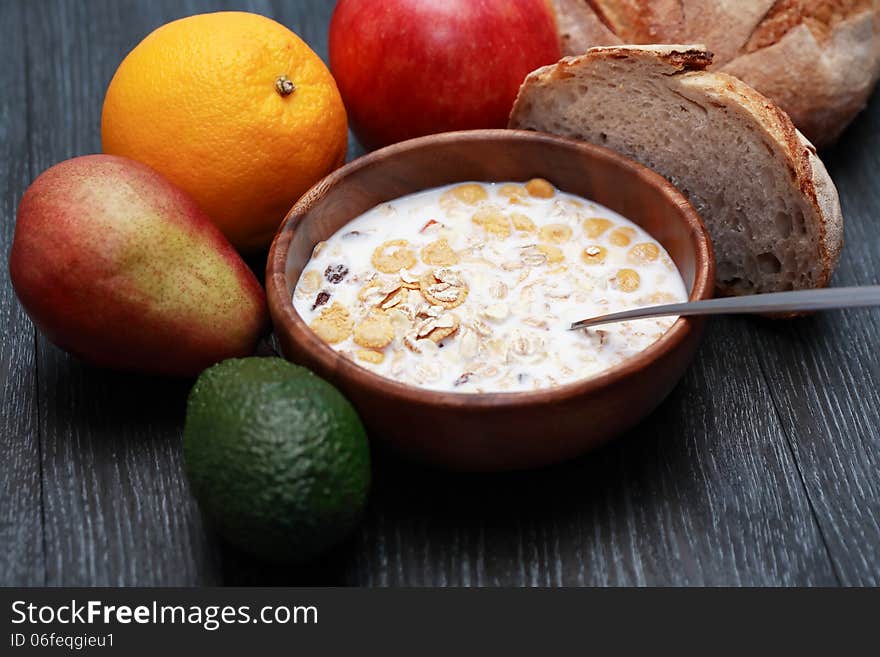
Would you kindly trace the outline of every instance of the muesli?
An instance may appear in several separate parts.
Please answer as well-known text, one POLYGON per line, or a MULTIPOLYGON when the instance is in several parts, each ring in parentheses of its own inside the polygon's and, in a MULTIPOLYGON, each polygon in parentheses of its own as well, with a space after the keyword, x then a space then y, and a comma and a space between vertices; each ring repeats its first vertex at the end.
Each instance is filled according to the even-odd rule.
POLYGON ((524 183, 465 183, 413 194, 376 207, 351 222, 325 242, 319 243, 299 280, 292 300, 296 309, 317 335, 339 352, 380 375, 414 386, 461 393, 504 392, 545 389, 593 376, 648 347, 673 325, 675 317, 624 322, 593 330, 567 331, 570 321, 638 306, 685 301, 687 296, 683 279, 663 247, 637 225, 604 207, 556 189, 547 180, 537 179, 524 183))

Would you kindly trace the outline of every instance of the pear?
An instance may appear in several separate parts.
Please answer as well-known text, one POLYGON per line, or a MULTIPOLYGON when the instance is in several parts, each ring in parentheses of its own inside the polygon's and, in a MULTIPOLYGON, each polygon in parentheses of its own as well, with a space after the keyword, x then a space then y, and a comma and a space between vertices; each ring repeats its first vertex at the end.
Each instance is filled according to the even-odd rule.
POLYGON ((125 158, 105 155, 88 155, 64 161, 43 172, 26 191, 20 203, 10 259, 11 279, 19 300, 35 324, 54 344, 87 362, 112 369, 164 375, 193 376, 222 359, 251 355, 268 324, 265 294, 258 281, 227 240, 191 198, 147 166, 125 158))

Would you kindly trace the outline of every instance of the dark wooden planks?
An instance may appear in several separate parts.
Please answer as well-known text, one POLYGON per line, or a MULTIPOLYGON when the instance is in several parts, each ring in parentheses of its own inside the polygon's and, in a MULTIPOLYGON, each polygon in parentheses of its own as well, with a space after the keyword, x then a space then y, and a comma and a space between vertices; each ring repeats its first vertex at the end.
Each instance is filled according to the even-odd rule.
POLYGON ((730 371, 757 371, 754 354, 729 348, 741 328, 736 322, 718 323, 704 346, 697 363, 673 395, 644 425, 603 450, 568 464, 541 472, 483 477, 431 473, 382 459, 371 513, 357 541, 359 553, 349 581, 372 585, 693 585, 835 584, 836 580, 761 376, 731 377, 730 371))
MULTIPOLYGON (((181 470, 179 439, 187 383, 128 377, 94 370, 71 359, 40 337, 38 343, 39 394, 45 522, 47 583, 54 585, 181 585, 218 582, 215 550, 206 535, 181 470)), ((99 123, 104 90, 126 48, 142 37, 144 19, 135 17, 147 3, 53 1, 25 4, 30 68, 29 89, 30 94, 31 156, 38 171, 73 155, 100 151, 99 123)))
MULTIPOLYGON (((355 539, 312 568, 280 571, 255 564, 238 554, 227 560, 226 577, 234 583, 324 582, 375 585, 769 584, 833 584, 836 580, 824 546, 754 355, 730 347, 741 342, 741 324, 719 321, 695 368, 669 402, 649 422, 619 444, 571 464, 540 473, 483 477, 466 477, 426 471, 379 455, 375 491, 368 516, 355 539)), ((295 3, 273 3, 276 18, 295 29, 324 57, 326 40, 322 19, 329 15, 329 3, 312 2, 305 15, 295 3)))
POLYGON ((34 352, 34 329, 17 302, 8 277, 8 256, 12 241, 18 199, 31 177, 28 143, 29 127, 27 123, 27 80, 23 7, 21 3, 0 2, 0 24, 3 28, 0 40, 0 61, 4 62, 0 82, 0 190, 2 201, 2 224, 0 228, 0 336, 0 585, 42 585, 45 579, 42 526, 42 499, 38 431, 35 399, 36 379, 34 352))
MULTIPOLYGON (((851 313, 780 326, 747 320, 716 320, 695 365, 682 384, 650 420, 617 443, 573 463, 537 473, 476 477, 430 472, 382 455, 377 459, 375 492, 364 524, 354 539, 316 563, 290 570, 259 564, 219 544, 202 524, 181 472, 179 436, 187 384, 102 373, 74 362, 40 338, 39 359, 41 443, 36 442, 34 371, 31 331, 7 288, 0 291, 0 310, 9 329, 0 339, 4 402, 2 449, 13 461, 0 466, 0 537, 12 548, 0 558, 1 582, 69 584, 362 584, 367 585, 790 584, 877 583, 878 443, 876 316, 851 313), (40 528, 40 444, 45 501, 45 567, 40 528)), ((26 89, 32 98, 29 133, 3 134, 6 163, 30 142, 31 175, 68 156, 99 150, 100 105, 107 82, 124 54, 155 26, 186 14, 237 7, 271 15, 292 28, 326 58, 326 25, 333 4, 322 0, 255 0, 251 2, 52 0, 38 3, 0 3, 4 26, 27 11, 27 36, 0 43, 9 64, 2 73, 1 110, 24 115, 26 89), (26 42, 33 69, 26 85, 22 52, 26 42)), ((838 282, 871 282, 880 260, 869 217, 880 213, 875 171, 880 108, 875 105, 829 158, 848 214, 849 242, 838 282)), ((11 237, 11 212, 30 174, 11 168, 5 182, 3 241, 11 237)))
MULTIPOLYGON (((876 309, 822 315, 782 325, 759 324, 750 332, 802 477, 841 580, 846 585, 880 585, 880 352, 880 313, 876 309)), ((834 285, 880 284, 880 185, 877 173, 880 168, 880 98, 876 94, 871 105, 834 149, 825 154, 829 169, 838 186, 846 219, 847 243, 834 285)))
POLYGON ((456 475, 423 469, 382 454, 377 456, 375 486, 368 514, 356 537, 320 562, 294 571, 261 566, 236 553, 225 565, 228 584, 326 584, 447 586, 678 585, 832 585, 838 582, 753 352, 731 348, 748 327, 744 320, 717 321, 694 367, 673 395, 644 425, 605 449, 569 464, 539 472, 482 476, 456 475))
MULTIPOLYGON (((218 549, 210 532, 205 532, 182 475, 179 442, 183 405, 188 385, 146 380, 98 372, 72 360, 39 337, 40 395, 46 516, 48 583, 55 584, 177 584, 216 583, 220 577, 218 549)), ((54 1, 45 3, 15 3, 15 9, 27 11, 28 45, 33 59, 29 91, 36 95, 30 118, 34 125, 31 150, 37 172, 66 157, 100 150, 99 127, 100 109, 106 85, 125 53, 155 27, 182 16, 203 11, 241 8, 271 15, 272 8, 269 2, 113 2, 54 1)), ((288 16, 310 24, 324 35, 330 7, 319 11, 297 6, 288 16)), ((39 529, 40 513, 29 515, 39 529)), ((39 467, 28 469, 38 477, 39 467)))

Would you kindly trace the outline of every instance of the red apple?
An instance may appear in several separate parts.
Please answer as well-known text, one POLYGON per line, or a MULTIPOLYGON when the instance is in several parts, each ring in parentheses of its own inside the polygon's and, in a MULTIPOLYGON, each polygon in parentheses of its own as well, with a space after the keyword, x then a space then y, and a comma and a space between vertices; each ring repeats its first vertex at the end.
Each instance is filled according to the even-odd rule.
POLYGON ((547 0, 339 0, 330 25, 329 46, 331 67, 357 135, 364 147, 373 148, 418 136, 451 130, 504 127, 521 83, 531 70, 557 61, 561 55, 554 14, 547 0))
POLYGON ((135 161, 108 155, 89 155, 67 160, 42 173, 26 191, 20 203, 10 259, 10 275, 16 293, 33 322, 54 344, 95 365, 145 373, 192 376, 220 360, 252 354, 268 322, 265 295, 257 280, 226 239, 192 199, 153 170, 135 161))

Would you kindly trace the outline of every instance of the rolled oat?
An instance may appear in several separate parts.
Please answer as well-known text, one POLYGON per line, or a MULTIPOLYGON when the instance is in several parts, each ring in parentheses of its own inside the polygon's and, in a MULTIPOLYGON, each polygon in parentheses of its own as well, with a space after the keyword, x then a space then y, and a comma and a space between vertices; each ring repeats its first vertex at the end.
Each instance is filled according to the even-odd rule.
POLYGON ((316 246, 292 297, 295 308, 317 334, 339 352, 376 373, 414 386, 467 393, 542 390, 593 376, 649 346, 673 324, 675 317, 607 325, 600 330, 566 331, 571 320, 642 305, 686 300, 684 284, 667 252, 639 227, 605 208, 556 190, 548 181, 537 179, 524 183, 468 183, 424 192, 387 203, 350 222, 343 230, 316 246))

